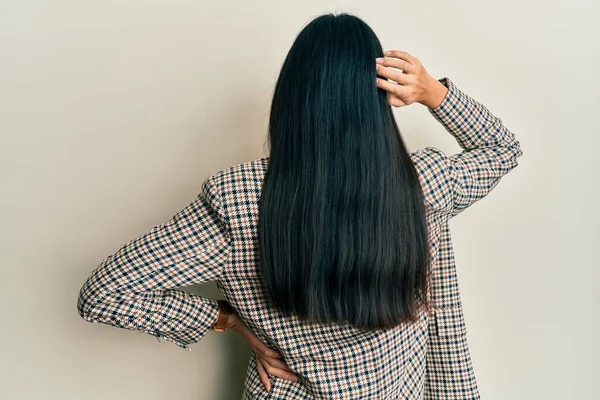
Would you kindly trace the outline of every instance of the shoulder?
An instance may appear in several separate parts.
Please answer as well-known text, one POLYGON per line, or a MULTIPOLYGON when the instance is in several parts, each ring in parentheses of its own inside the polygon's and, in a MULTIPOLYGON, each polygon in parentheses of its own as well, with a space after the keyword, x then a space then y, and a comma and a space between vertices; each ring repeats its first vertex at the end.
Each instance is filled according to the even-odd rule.
POLYGON ((212 194, 219 206, 219 210, 224 220, 230 220, 229 216, 236 215, 246 215, 249 211, 247 207, 256 208, 261 194, 264 177, 267 170, 269 157, 261 157, 232 165, 214 172, 207 178, 204 184, 212 194))
POLYGON ((232 165, 228 167, 215 171, 208 179, 217 187, 222 190, 233 187, 242 186, 246 184, 262 182, 268 166, 269 157, 261 157, 232 165))

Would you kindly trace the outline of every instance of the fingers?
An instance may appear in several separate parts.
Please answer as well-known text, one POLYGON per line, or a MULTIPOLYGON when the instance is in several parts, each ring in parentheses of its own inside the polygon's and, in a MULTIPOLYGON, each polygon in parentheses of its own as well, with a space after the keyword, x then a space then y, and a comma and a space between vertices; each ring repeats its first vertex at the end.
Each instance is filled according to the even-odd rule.
POLYGON ((405 106, 408 104, 406 103, 396 96, 388 92, 387 93, 387 103, 392 106, 399 107, 405 106))
POLYGON ((384 55, 388 57, 393 57, 401 60, 405 60, 405 61, 413 66, 420 66, 421 64, 420 60, 416 57, 404 51, 396 50, 386 50, 388 51, 384 51, 384 55))
POLYGON ((376 58, 377 87, 387 91, 387 104, 398 107, 407 105, 419 100, 422 95, 428 75, 420 60, 406 52, 398 50, 390 50, 384 52, 385 57, 380 57, 376 58))
POLYGON ((271 349, 262 342, 244 323, 240 323, 237 330, 242 336, 245 341, 257 352, 261 355, 266 356, 277 358, 281 358, 281 355, 278 351, 271 349))
POLYGON ((392 106, 399 107, 407 105, 407 103, 402 100, 402 93, 405 89, 397 83, 393 83, 381 78, 377 78, 377 86, 382 89, 386 90, 387 100, 388 105, 392 106))
POLYGON ((377 66, 387 67, 388 72, 400 73, 409 74, 417 72, 417 67, 411 64, 404 60, 394 58, 384 57, 382 58, 377 58, 376 60, 377 66), (399 69, 397 70, 392 70, 391 68, 399 69))
POLYGON ((281 354, 277 351, 271 349, 267 346, 256 336, 248 330, 247 330, 242 334, 247 342, 254 350, 259 356, 263 357, 282 358, 281 354))
POLYGON ((262 362, 259 357, 256 358, 257 362, 257 367, 259 375, 261 381, 265 386, 268 392, 269 390, 270 392, 271 386, 270 379, 269 378, 264 366, 263 366, 262 362))
POLYGON ((274 358, 270 357, 266 357, 258 355, 263 361, 265 364, 265 368, 268 364, 271 367, 286 370, 290 372, 294 373, 287 365, 284 361, 274 358))
POLYGON ((270 364, 268 360, 258 357, 260 360, 263 367, 268 374, 292 381, 297 382, 298 378, 296 374, 289 369, 284 363, 285 369, 279 368, 274 366, 270 364))
POLYGON ((396 83, 390 82, 384 79, 378 78, 377 79, 377 87, 378 87, 400 98, 402 98, 402 96, 406 91, 404 87, 396 83))
POLYGON ((277 351, 271 349, 266 345, 244 324, 240 323, 237 330, 252 348, 256 357, 257 367, 261 382, 264 384, 269 392, 271 388, 271 383, 269 377, 271 375, 296 382, 298 381, 298 377, 286 364, 282 359, 281 354, 277 351))
POLYGON ((411 77, 405 73, 400 71, 396 69, 389 68, 380 64, 376 64, 376 73, 381 76, 387 78, 391 79, 396 82, 405 85, 413 81, 411 77))

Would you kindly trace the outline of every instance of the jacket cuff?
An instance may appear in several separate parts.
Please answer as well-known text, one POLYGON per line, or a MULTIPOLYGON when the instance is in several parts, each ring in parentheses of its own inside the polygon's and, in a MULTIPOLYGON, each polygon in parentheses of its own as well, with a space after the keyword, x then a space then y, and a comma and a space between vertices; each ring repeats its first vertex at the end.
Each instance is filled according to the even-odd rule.
POLYGON ((446 95, 440 104, 435 108, 428 108, 429 112, 435 116, 441 118, 445 113, 447 109, 456 100, 457 92, 456 94, 457 89, 454 83, 447 77, 440 78, 438 81, 448 88, 446 95))

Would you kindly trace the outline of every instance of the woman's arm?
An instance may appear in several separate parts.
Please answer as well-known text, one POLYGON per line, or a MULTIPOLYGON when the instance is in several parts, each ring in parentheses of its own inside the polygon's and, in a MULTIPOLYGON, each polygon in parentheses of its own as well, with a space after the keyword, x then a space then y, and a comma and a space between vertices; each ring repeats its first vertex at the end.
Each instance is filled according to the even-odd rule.
POLYGON ((202 183, 202 190, 195 200, 166 223, 155 226, 151 231, 124 245, 114 254, 108 257, 93 271, 80 290, 77 305, 80 316, 89 322, 109 324, 116 327, 139 331, 170 341, 187 350, 190 344, 199 341, 217 319, 219 309, 217 300, 195 295, 175 288, 218 279, 226 264, 229 252, 229 231, 221 213, 220 202, 211 177, 202 183))
POLYGON ((517 158, 523 154, 519 143, 512 132, 504 126, 500 118, 493 115, 486 107, 463 92, 448 78, 443 78, 438 81, 449 89, 440 104, 434 108, 428 107, 429 111, 457 141, 464 151, 449 156, 437 148, 429 147, 411 154, 424 180, 424 189, 429 191, 425 196, 435 200, 436 205, 451 218, 457 215, 474 203, 487 195, 499 182, 501 178, 518 165, 517 158))
POLYGON ((387 57, 376 60, 377 76, 377 86, 387 92, 388 102, 391 106, 402 107, 416 102, 426 105, 431 113, 457 141, 462 148, 462 152, 449 156, 437 148, 427 147, 410 154, 419 173, 426 200, 429 204, 450 217, 455 216, 475 202, 488 194, 498 183, 501 177, 517 166, 517 158, 523 154, 519 143, 511 132, 486 107, 458 89, 454 83, 447 78, 437 80, 431 77, 418 58, 402 51, 394 50, 384 52, 387 57), (394 80, 390 83, 386 78, 394 80))

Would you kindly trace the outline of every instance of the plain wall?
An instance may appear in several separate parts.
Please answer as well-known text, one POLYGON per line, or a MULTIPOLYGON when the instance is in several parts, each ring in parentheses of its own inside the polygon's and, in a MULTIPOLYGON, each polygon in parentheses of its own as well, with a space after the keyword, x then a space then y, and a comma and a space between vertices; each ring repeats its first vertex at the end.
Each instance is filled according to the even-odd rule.
MULTIPOLYGON (((406 50, 419 58, 435 78, 449 77, 465 92, 486 105, 519 139, 525 155, 490 195, 451 222, 469 342, 479 388, 483 399, 599 399, 600 263, 596 260, 600 235, 597 107, 600 93, 598 2, 593 0, 549 1, 301 1, 218 2, 197 0, 47 1, 14 0, 0 2, 0 153, 1 157, 0 306, 2 321, 0 341, 0 399, 39 399, 74 400, 135 399, 224 400, 240 398, 250 349, 234 332, 210 332, 188 352, 147 335, 83 321, 76 311, 77 292, 94 267, 125 243, 167 220, 194 199, 204 178, 220 169, 264 155, 270 99, 279 68, 298 31, 323 11, 352 12, 364 18, 379 36, 385 48, 406 50)), ((411 149, 434 145, 452 154, 461 148, 419 104, 395 110, 399 125, 411 149)), ((194 289, 203 294, 221 298, 213 283, 194 289)))

